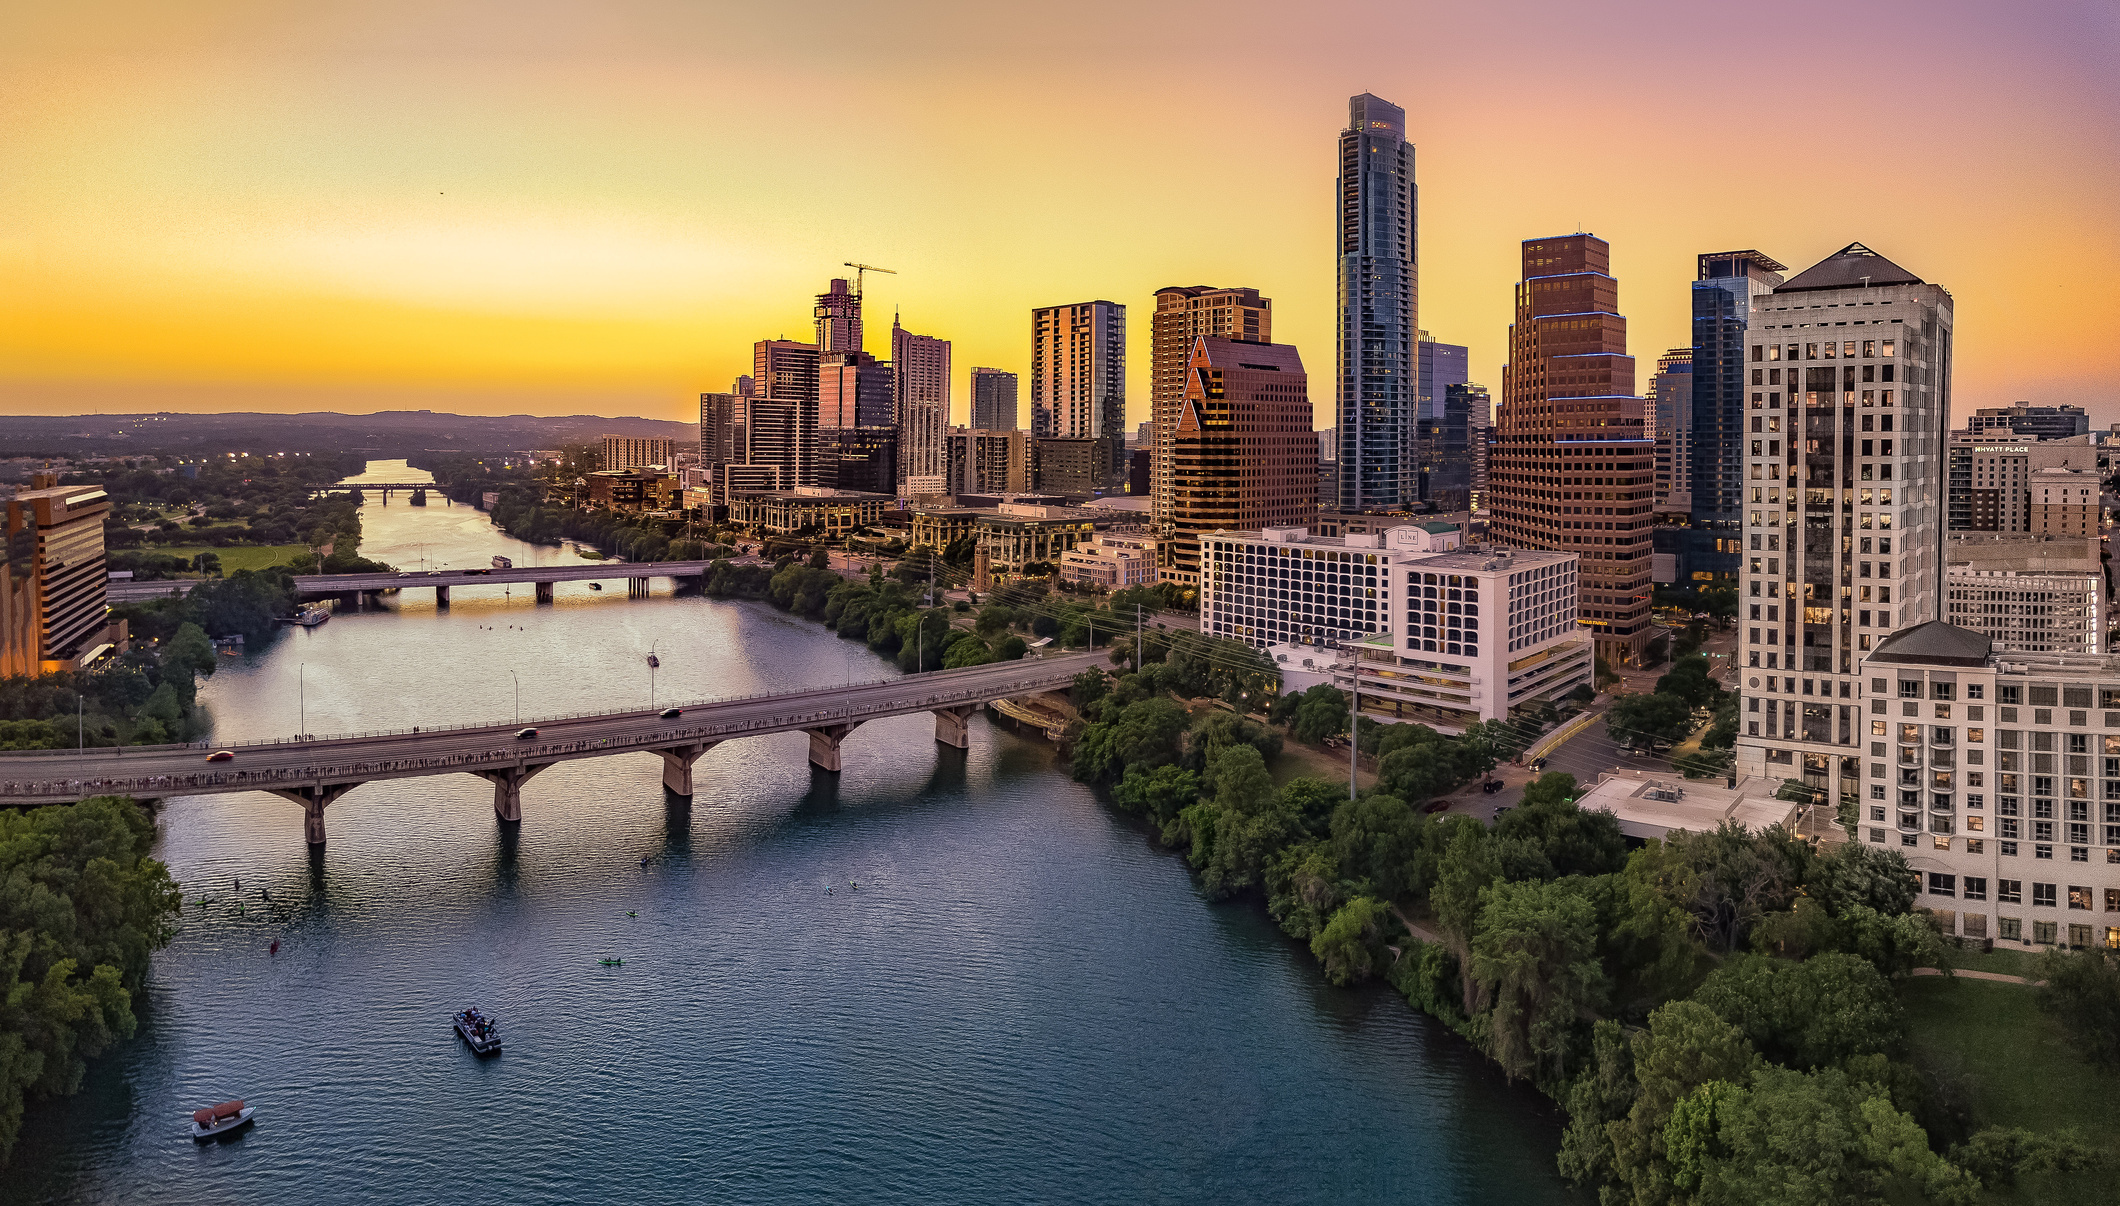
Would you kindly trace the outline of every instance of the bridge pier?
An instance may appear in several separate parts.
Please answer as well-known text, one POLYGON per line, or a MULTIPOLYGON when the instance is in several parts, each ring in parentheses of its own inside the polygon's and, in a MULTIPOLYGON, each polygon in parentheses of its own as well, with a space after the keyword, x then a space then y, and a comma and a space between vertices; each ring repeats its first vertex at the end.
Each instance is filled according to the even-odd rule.
POLYGON ((535 583, 535 602, 542 604, 551 604, 554 600, 554 583, 542 581, 535 583))
POLYGON ((500 768, 496 770, 480 770, 473 772, 494 784, 494 808, 498 819, 504 822, 519 823, 521 819, 520 793, 522 785, 551 763, 500 768))
POLYGON ((271 793, 301 804, 304 809, 304 826, 306 842, 313 847, 322 847, 326 841, 324 809, 332 802, 354 788, 359 783, 344 783, 281 789, 277 788, 269 789, 271 793))
POLYGON ((934 709, 936 740, 941 743, 962 749, 969 749, 969 718, 982 704, 963 705, 934 709))
POLYGON ((818 768, 834 773, 841 772, 841 744, 846 736, 859 726, 858 722, 835 724, 806 729, 810 739, 809 760, 818 768))
POLYGON ((450 605, 450 587, 445 585, 435 587, 436 597, 436 605, 438 610, 447 609, 450 605))
POLYGON ((692 767, 697 760, 720 742, 706 741, 698 744, 656 751, 664 761, 663 782, 665 789, 676 795, 689 798, 694 795, 692 767))
POLYGON ((635 577, 627 579, 627 592, 629 598, 643 598, 649 596, 649 579, 635 577))

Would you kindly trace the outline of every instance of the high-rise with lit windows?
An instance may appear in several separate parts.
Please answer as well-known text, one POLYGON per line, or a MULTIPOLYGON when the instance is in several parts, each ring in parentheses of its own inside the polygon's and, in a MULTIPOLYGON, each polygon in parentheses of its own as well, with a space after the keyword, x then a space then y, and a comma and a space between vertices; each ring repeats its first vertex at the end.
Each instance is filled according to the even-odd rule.
POLYGON ((1418 499, 1417 426, 1419 415, 1417 203, 1414 145, 1407 141, 1404 109, 1366 93, 1351 98, 1349 126, 1339 134, 1339 170, 1336 198, 1338 277, 1338 329, 1337 430, 1338 510, 1350 512, 1396 509, 1418 499))
MULTIPOLYGON (((1198 285, 1165 287, 1156 291, 1156 308, 1151 317, 1150 495, 1153 521, 1160 535, 1169 536, 1173 522, 1173 475, 1174 435, 1190 379, 1189 368, 1198 339, 1208 337, 1271 343, 1271 301, 1252 288, 1220 288, 1198 285)), ((1169 544, 1164 545, 1163 576, 1176 582, 1169 544)))
POLYGON ((1609 273, 1609 244, 1592 234, 1576 234, 1529 240, 1522 245, 1523 278, 1516 288, 1516 310, 1489 460, 1489 535, 1505 545, 1526 549, 1554 549, 1580 554, 1581 622, 1594 635, 1598 656, 1615 667, 1641 663, 1650 634, 1653 480, 1653 443, 1645 434, 1644 401, 1635 394, 1635 361, 1627 354, 1625 320, 1617 311, 1617 282, 1609 273))
POLYGON ((1940 618, 1945 533, 1946 421, 1950 398, 1953 304, 1949 294, 1856 242, 1753 300, 1746 331, 1747 396, 1744 468, 1744 562, 1740 600, 1743 713, 1737 754, 1739 772, 1802 780, 1823 803, 1857 798, 1866 759, 1884 756, 1868 730, 1893 702, 1866 689, 1862 660, 1892 633, 1940 618))

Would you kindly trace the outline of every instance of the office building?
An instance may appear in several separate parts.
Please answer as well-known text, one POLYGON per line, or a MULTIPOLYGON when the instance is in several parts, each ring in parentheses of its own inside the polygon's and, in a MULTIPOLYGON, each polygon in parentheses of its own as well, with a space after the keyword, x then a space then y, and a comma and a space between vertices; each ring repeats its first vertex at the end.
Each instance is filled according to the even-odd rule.
POLYGON ((2090 431, 2087 413, 2080 407, 2065 405, 2051 407, 2035 406, 2027 402, 2019 402, 2007 407, 1976 409, 1966 422, 1966 430, 1975 435, 2004 432, 2020 437, 2053 440, 2086 435, 2090 431))
POLYGON ((814 312, 816 327, 816 346, 821 356, 836 353, 858 353, 864 350, 860 293, 849 291, 847 280, 834 279, 829 282, 828 291, 817 296, 814 312))
POLYGON ((1954 625, 1986 634, 1998 653, 2107 653, 2107 607, 2101 542, 2095 538, 2024 534, 1954 533, 1947 543, 1944 618, 1954 625))
POLYGON ((1634 393, 1635 377, 1605 239, 1581 233, 1526 241, 1496 428, 1496 441, 1489 449, 1489 535, 1505 546, 1580 552, 1581 622, 1594 633, 1598 656, 1615 667, 1640 663, 1650 635, 1653 444, 1644 434, 1644 402, 1634 393))
POLYGON ((901 482, 919 478, 940 478, 944 473, 944 436, 950 412, 951 348, 949 341, 906 331, 895 319, 892 332, 892 363, 895 421, 898 430, 898 477, 901 482))
POLYGON ((729 522, 763 534, 818 532, 829 538, 842 538, 857 529, 877 523, 895 500, 889 495, 810 486, 786 490, 732 492, 729 522))
MULTIPOLYGON (((1490 470, 1490 450, 1494 442, 1494 429, 1491 419, 1483 419, 1474 422, 1470 428, 1469 437, 1470 485, 1468 495, 1468 510, 1484 516, 1488 509, 1490 470)), ((1491 407, 1486 407, 1487 392, 1483 386, 1467 386, 1467 390, 1477 390, 1477 397, 1473 400, 1474 414, 1480 414, 1483 406, 1491 413, 1491 407)))
POLYGON ((1418 418, 1437 419, 1442 418, 1449 385, 1469 382, 1469 347, 1439 343, 1426 331, 1417 331, 1418 381, 1417 412, 1418 418))
POLYGON ((969 427, 976 430, 1004 431, 1018 428, 1018 379, 1016 374, 994 368, 974 366, 970 371, 970 404, 969 427))
POLYGON ((33 474, 31 489, 19 492, 5 503, 7 567, 0 579, 0 672, 10 675, 32 675, 72 670, 94 658, 104 644, 122 640, 122 624, 111 626, 107 618, 104 524, 112 505, 101 485, 58 486, 55 473, 33 474))
POLYGON ((1760 375, 1747 391, 1745 566, 1739 598, 1745 730, 1737 741, 1739 773, 1801 777, 1835 801, 1851 800, 1861 786, 1862 719, 1888 702, 1866 694, 1861 663, 1887 636, 1939 618, 1944 576, 1944 417, 1949 410, 1953 304, 1949 295, 1857 242, 1754 299, 1746 335, 1748 365, 1760 375))
MULTIPOLYGON (((1590 637, 1575 623, 1577 558, 1570 553, 1468 550, 1456 525, 1428 522, 1394 526, 1378 533, 1323 537, 1296 528, 1208 533, 1202 539, 1201 630, 1258 646, 1340 646, 1354 651, 1361 671, 1362 712, 1380 720, 1424 722, 1454 732, 1476 721, 1505 719, 1529 704, 1562 696, 1592 677, 1590 637)), ((1336 679, 1344 691, 1353 685, 1343 664, 1336 679)))
POLYGON ((1417 198, 1414 147, 1406 140, 1404 110, 1367 93, 1350 98, 1350 125, 1339 135, 1339 169, 1336 192, 1338 349, 1337 402, 1339 511, 1388 510, 1418 498, 1415 440, 1418 415, 1417 306, 1417 198))
POLYGON ((700 466, 710 473, 709 487, 714 504, 726 503, 725 469, 728 465, 739 462, 745 453, 744 428, 748 399, 738 394, 731 393, 701 393, 700 398, 699 442, 700 466))
POLYGON ((1304 526, 1315 513, 1316 446, 1306 373, 1294 347, 1202 335, 1194 340, 1179 406, 1164 437, 1171 460, 1167 521, 1157 532, 1166 538, 1164 580, 1195 587, 1199 580, 1199 539, 1207 531, 1304 526))
POLYGON ((667 467, 675 460, 676 442, 669 438, 602 435, 601 440, 602 470, 623 470, 651 466, 667 467))
POLYGON ((830 352, 819 354, 818 377, 818 423, 820 430, 866 427, 889 427, 895 425, 894 365, 861 352, 830 352))
POLYGON ((1671 349, 1658 359, 1657 371, 1650 380, 1648 414, 1653 424, 1650 433, 1655 445, 1654 494, 1656 512, 1691 512, 1692 369, 1690 348, 1671 349))
POLYGON ((898 429, 892 425, 824 429, 819 432, 819 486, 838 491, 896 495, 899 480, 898 429))
POLYGON ((1031 403, 1034 437, 1098 442, 1100 461, 1095 470, 1096 486, 1114 484, 1125 439, 1125 306, 1102 300, 1034 309, 1031 369, 1031 403))
POLYGON ((1149 485, 1153 520, 1160 534, 1169 535, 1171 523, 1172 434, 1185 396, 1189 367, 1198 339, 1205 336, 1271 344, 1271 302, 1252 288, 1220 288, 1200 285, 1167 287, 1156 291, 1156 308, 1152 316, 1151 377, 1151 417, 1148 423, 1150 458, 1149 485))
POLYGON ((1062 554, 1057 571, 1062 580, 1097 586, 1108 591, 1152 584, 1158 580, 1157 538, 1147 533, 1120 533, 1104 532, 1062 554))
POLYGON ((817 449, 819 356, 816 344, 777 339, 754 343, 753 396, 747 407, 747 441, 750 449, 744 463, 777 465, 782 471, 782 479, 797 486, 816 486, 818 475, 817 449))
POLYGON ((946 491, 950 494, 1022 494, 1032 489, 1031 439, 1020 429, 983 430, 974 428, 952 427, 946 437, 946 491))
POLYGON ((1487 400, 1485 389, 1460 382, 1450 384, 1433 417, 1425 413, 1417 424, 1418 497, 1423 509, 1439 512, 1469 511, 1472 480, 1471 447, 1471 421, 1474 410, 1483 408, 1487 400))
POLYGON ((1674 534, 1675 578, 1685 584, 1737 580, 1742 564, 1744 479, 1742 450, 1746 439, 1748 380, 1744 335, 1753 301, 1781 283, 1786 266, 1755 250, 1699 254, 1690 296, 1693 340, 1690 369, 1693 412, 1688 438, 1692 449, 1687 473, 1690 514, 1687 528, 1674 534))
POLYGON ((1944 934, 2016 947, 2108 947, 2120 945, 2120 658, 2083 654, 2004 654, 1979 632, 1929 621, 1892 634, 1863 659, 1867 729, 1845 759, 1860 773, 1857 834, 1865 844, 1900 851, 1920 878, 1919 905, 1944 934))
POLYGON ((2034 532, 2087 535, 2099 532, 2099 450, 2087 435, 2052 439, 2013 435, 2005 428, 1990 428, 1980 432, 1950 432, 1948 450, 1947 528, 1952 532, 2034 532))
POLYGON ((1109 442, 1101 439, 1034 438, 1031 442, 1032 489, 1042 493, 1077 497, 1091 495, 1102 489, 1109 477, 1111 448, 1109 442))

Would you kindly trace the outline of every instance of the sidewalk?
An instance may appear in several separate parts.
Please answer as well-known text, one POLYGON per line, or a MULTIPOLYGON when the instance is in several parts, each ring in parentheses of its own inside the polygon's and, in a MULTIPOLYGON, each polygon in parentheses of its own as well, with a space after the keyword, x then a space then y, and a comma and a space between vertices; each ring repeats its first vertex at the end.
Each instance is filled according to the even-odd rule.
POLYGON ((1922 967, 1913 969, 1910 974, 1917 977, 1928 977, 1949 975, 1971 979, 2027 985, 2037 987, 2044 985, 2045 981, 2034 981, 2025 977, 2009 974, 1960 969, 1948 972, 1935 968, 1922 967))

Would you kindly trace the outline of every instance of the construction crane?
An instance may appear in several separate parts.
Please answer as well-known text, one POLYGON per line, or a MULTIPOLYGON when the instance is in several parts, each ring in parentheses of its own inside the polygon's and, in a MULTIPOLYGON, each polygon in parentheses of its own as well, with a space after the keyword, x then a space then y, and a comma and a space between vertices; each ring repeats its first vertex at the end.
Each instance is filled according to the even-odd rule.
POLYGON ((862 293, 863 283, 863 274, 867 271, 874 271, 891 274, 898 274, 893 270, 871 265, 852 262, 844 262, 844 266, 857 268, 857 274, 855 295, 859 297, 862 293))

